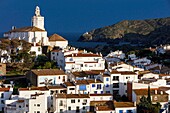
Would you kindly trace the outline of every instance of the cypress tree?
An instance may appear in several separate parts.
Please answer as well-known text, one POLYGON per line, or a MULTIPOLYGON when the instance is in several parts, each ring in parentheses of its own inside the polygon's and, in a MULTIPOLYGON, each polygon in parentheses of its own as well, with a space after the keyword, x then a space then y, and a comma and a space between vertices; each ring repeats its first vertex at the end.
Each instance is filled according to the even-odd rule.
POLYGON ((150 85, 148 85, 148 95, 147 99, 150 104, 152 104, 151 99, 150 89, 150 85))

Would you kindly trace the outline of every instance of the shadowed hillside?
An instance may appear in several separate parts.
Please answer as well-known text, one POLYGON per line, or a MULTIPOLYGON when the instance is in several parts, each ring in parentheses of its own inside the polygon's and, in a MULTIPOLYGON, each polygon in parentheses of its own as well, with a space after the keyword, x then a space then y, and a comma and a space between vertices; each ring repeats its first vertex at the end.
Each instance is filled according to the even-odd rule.
POLYGON ((132 43, 152 44, 161 44, 170 43, 170 17, 166 18, 155 19, 139 20, 128 20, 122 21, 116 24, 109 26, 108 26, 101 28, 95 29, 87 33, 85 33, 80 37, 78 41, 85 41, 104 42, 110 42, 117 43, 120 41, 128 41, 132 43))

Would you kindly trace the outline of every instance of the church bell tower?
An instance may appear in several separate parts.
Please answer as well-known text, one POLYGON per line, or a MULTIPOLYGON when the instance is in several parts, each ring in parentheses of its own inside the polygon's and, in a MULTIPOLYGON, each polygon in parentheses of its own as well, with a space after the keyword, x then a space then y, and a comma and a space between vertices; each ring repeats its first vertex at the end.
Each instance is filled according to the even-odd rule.
POLYGON ((36 5, 35 14, 32 19, 32 26, 38 27, 39 28, 45 30, 44 25, 44 17, 40 15, 40 8, 37 6, 36 5))

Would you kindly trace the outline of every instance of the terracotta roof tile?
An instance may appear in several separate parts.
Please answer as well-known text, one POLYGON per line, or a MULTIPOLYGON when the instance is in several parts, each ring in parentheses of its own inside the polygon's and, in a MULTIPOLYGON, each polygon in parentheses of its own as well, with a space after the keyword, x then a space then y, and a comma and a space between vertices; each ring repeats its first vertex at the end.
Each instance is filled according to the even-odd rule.
POLYGON ((23 101, 25 100, 19 100, 16 102, 21 103, 25 102, 23 101))
POLYGON ((65 82, 63 83, 67 86, 75 86, 73 82, 65 82))
POLYGON ((98 54, 86 53, 75 53, 73 54, 67 55, 64 57, 102 57, 98 54))
MULTIPOLYGON (((164 91, 162 91, 156 88, 157 89, 150 89, 151 96, 152 95, 161 95, 161 91, 163 94, 164 95, 169 95, 164 91), (155 94, 155 90, 157 90, 157 94, 155 94)), ((148 89, 135 89, 134 91, 136 95, 148 95, 148 89)))
POLYGON ((88 94, 56 94, 56 98, 90 98, 88 94))
POLYGON ((121 75, 138 75, 134 72, 128 71, 121 71, 121 73, 120 71, 121 75))
POLYGON ((95 83, 104 83, 100 80, 88 79, 86 80, 78 80, 76 81, 76 85, 88 84, 95 83))
POLYGON ((49 41, 68 41, 62 37, 61 36, 57 34, 52 34, 54 35, 49 36, 49 41))
POLYGON ((114 107, 116 108, 120 108, 131 107, 135 107, 133 102, 114 102, 114 107))
POLYGON ((0 92, 8 92, 10 89, 11 88, 0 88, 0 92))
POLYGON ((6 33, 17 32, 34 32, 39 31, 44 32, 45 30, 39 28, 34 26, 30 26, 32 27, 26 27, 14 29, 6 33))
POLYGON ((32 87, 30 88, 20 88, 17 90, 22 91, 29 91, 36 90, 45 91, 49 89, 46 87, 32 87))
POLYGON ((40 76, 44 76, 49 75, 47 76, 52 75, 66 75, 63 70, 55 69, 33 69, 35 70, 31 70, 35 75, 40 76))

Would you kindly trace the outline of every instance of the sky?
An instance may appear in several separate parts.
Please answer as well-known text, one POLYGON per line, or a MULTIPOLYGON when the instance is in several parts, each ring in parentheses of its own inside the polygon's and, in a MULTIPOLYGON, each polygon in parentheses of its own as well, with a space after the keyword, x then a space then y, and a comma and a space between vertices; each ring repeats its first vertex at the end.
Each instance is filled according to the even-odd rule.
POLYGON ((91 30, 109 25, 111 25, 123 20, 137 20, 155 18, 170 17, 170 0, 0 0, 0 8, 1 6, 0 15, 0 33, 5 32, 10 30, 12 26, 16 26, 18 28, 27 26, 31 26, 31 19, 34 14, 35 8, 38 4, 41 10, 41 15, 45 17, 45 27, 48 32, 65 33, 83 33, 91 30))

